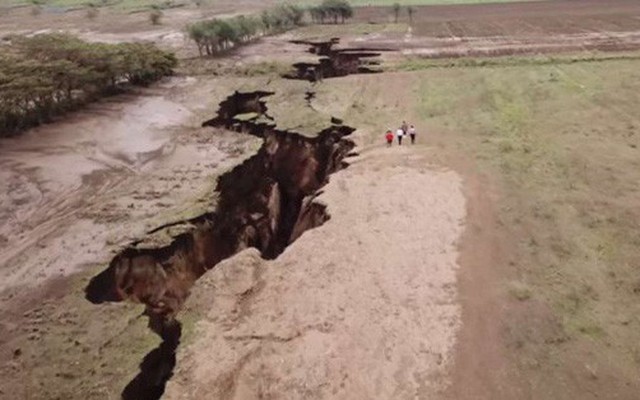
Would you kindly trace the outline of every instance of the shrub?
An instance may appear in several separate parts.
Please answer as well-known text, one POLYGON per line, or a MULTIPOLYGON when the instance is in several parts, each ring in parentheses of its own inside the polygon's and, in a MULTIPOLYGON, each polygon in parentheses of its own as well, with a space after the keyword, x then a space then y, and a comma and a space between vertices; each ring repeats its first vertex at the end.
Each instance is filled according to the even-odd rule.
POLYGON ((310 13, 311 18, 314 23, 324 23, 327 16, 326 11, 323 7, 319 6, 313 6, 308 9, 309 15, 310 13))
POLYGON ((99 11, 98 7, 95 4, 91 3, 88 5, 87 14, 86 13, 88 19, 93 20, 98 17, 99 11))
POLYGON ((285 31, 303 23, 304 10, 297 6, 285 4, 272 9, 263 11, 260 17, 248 16, 243 15, 226 19, 216 19, 200 21, 187 26, 187 35, 196 43, 200 55, 213 55, 242 44, 247 43, 263 35, 285 31))
POLYGON ((155 7, 150 11, 149 16, 150 22, 154 25, 159 25, 163 16, 163 14, 162 10, 158 7, 155 7))
POLYGON ((353 10, 349 2, 345 0, 324 0, 320 6, 312 8, 313 11, 310 10, 313 19, 315 13, 316 19, 320 19, 320 23, 324 23, 325 19, 333 20, 337 25, 339 18, 344 24, 345 20, 353 17, 353 10))
POLYGON ((98 43, 88 43, 72 36, 59 34, 41 34, 30 37, 12 36, 0 55, 0 135, 7 135, 25 128, 48 121, 54 116, 76 107, 81 104, 113 91, 126 83, 138 85, 146 85, 164 76, 171 74, 177 63, 175 55, 160 50, 151 44, 133 43, 112 44, 98 43))

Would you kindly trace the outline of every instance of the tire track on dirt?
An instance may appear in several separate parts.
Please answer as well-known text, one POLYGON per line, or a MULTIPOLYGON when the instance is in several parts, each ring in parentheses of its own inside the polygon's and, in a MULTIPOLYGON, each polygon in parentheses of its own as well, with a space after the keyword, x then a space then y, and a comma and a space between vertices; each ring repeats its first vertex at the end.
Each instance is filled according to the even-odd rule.
MULTIPOLYGON (((16 261, 24 256, 27 249, 38 246, 50 238, 61 236, 64 232, 72 226, 72 222, 82 219, 84 214, 96 206, 96 201, 110 191, 119 186, 130 178, 114 171, 109 177, 104 175, 100 185, 84 185, 56 192, 54 197, 44 195, 37 203, 32 205, 29 211, 21 210, 27 213, 26 217, 20 221, 20 232, 18 238, 10 238, 0 255, 3 261, 0 270, 3 276, 3 284, 9 287, 25 281, 25 275, 29 273, 30 264, 16 261)), ((47 271, 44 275, 40 274, 38 279, 30 279, 28 284, 35 285, 58 271, 47 271)))

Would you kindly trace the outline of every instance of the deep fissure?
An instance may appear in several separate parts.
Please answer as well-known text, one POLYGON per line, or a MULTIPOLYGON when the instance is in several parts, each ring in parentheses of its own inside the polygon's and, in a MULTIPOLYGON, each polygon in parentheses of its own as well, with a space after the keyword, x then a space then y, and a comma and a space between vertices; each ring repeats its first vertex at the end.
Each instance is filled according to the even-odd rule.
POLYGON ((176 317, 196 280, 221 261, 248 247, 257 248, 265 259, 274 259, 307 230, 321 225, 329 219, 326 206, 314 201, 319 189, 327 183, 330 174, 346 167, 345 159, 354 147, 354 142, 345 138, 355 130, 332 118, 333 124, 313 137, 307 137, 295 132, 277 129, 272 117, 268 115, 265 98, 274 93, 259 91, 246 93, 236 92, 220 104, 216 117, 202 124, 258 136, 264 141, 257 153, 235 168, 219 177, 216 188, 219 198, 216 210, 189 220, 171 223, 150 231, 149 236, 180 224, 186 231, 174 237, 168 246, 144 249, 137 240, 118 254, 104 271, 93 278, 85 290, 87 299, 96 304, 129 300, 145 304, 145 313, 149 318, 149 328, 162 338, 162 343, 145 357, 140 366, 140 373, 127 385, 122 394, 122 399, 159 399, 175 365, 175 353, 180 342, 181 326, 176 317))
POLYGON ((320 57, 317 62, 301 62, 293 64, 295 71, 291 73, 284 75, 285 78, 292 79, 307 80, 311 82, 315 82, 327 78, 339 77, 354 74, 369 74, 382 72, 378 58, 386 49, 350 48, 336 49, 335 46, 339 44, 340 40, 336 37, 326 41, 319 41, 297 40, 291 41, 291 43, 309 46, 308 52, 320 57))

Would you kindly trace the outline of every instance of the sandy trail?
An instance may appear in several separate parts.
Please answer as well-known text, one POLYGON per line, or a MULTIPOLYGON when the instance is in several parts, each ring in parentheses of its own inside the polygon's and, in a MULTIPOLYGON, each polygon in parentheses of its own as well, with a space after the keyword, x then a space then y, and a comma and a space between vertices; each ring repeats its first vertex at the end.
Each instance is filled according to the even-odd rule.
POLYGON ((229 399, 280 398, 387 399, 431 398, 446 387, 456 333, 460 324, 460 308, 456 300, 457 242, 463 230, 465 206, 460 177, 452 171, 428 168, 426 161, 406 145, 402 148, 374 148, 353 161, 351 167, 333 176, 320 199, 328 204, 332 219, 321 227, 307 232, 272 263, 262 260, 255 250, 248 250, 222 263, 199 280, 189 301, 186 315, 195 312, 203 317, 197 324, 193 342, 179 349, 176 375, 169 384, 164 399, 224 398, 229 399))

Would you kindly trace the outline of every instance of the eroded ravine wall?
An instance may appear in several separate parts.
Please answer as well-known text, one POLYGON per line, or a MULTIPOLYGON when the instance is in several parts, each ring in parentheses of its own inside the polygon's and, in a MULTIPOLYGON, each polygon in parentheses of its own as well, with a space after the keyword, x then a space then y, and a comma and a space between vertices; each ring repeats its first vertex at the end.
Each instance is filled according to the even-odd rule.
POLYGON ((220 198, 215 211, 181 223, 191 228, 172 239, 170 244, 156 248, 140 248, 138 241, 115 256, 107 269, 92 279, 86 289, 86 299, 97 304, 108 302, 131 301, 145 304, 150 327, 164 342, 141 363, 141 372, 127 387, 123 393, 124 398, 159 398, 175 364, 175 353, 181 334, 180 324, 175 319, 196 280, 221 261, 248 247, 257 248, 264 258, 273 259, 305 231, 320 225, 329 218, 324 205, 313 202, 317 191, 327 183, 329 175, 345 166, 344 159, 354 146, 353 142, 345 138, 355 129, 341 125, 333 125, 320 132, 314 137, 307 137, 294 132, 279 130, 273 124, 256 121, 269 118, 263 97, 272 94, 268 92, 236 93, 221 103, 217 117, 203 124, 243 132, 263 138, 263 144, 256 154, 237 167, 219 177, 216 190, 220 198), (256 115, 250 120, 236 118, 248 112, 256 115))

